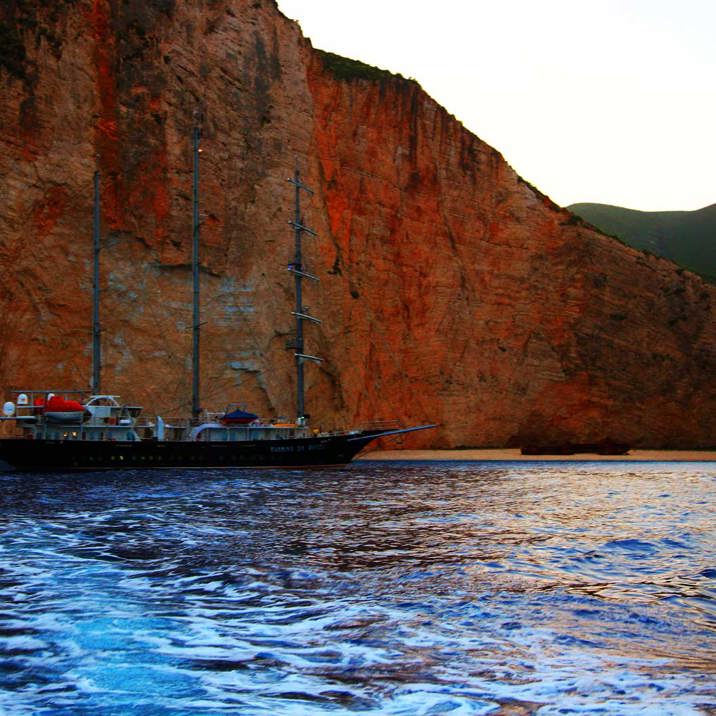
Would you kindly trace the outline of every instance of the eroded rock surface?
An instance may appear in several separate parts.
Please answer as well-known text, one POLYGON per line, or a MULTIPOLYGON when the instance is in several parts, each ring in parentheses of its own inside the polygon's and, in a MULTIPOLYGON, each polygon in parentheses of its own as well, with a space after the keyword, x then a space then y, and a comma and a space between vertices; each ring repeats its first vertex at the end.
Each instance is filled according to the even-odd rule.
POLYGON ((407 446, 494 446, 563 440, 590 442, 610 438, 642 446, 698 447, 716 444, 716 289, 664 260, 632 250, 588 227, 523 181, 495 150, 474 136, 411 81, 380 73, 368 79, 337 73, 328 56, 316 52, 271 0, 21 1, 3 6, 0 57, 0 385, 9 386, 85 387, 90 378, 92 183, 95 168, 102 174, 104 388, 166 415, 187 413, 190 404, 191 294, 191 132, 198 115, 202 123, 202 403, 208 408, 236 400, 263 414, 293 415, 293 356, 285 347, 292 334, 292 285, 286 266, 292 254, 291 187, 285 182, 297 163, 315 192, 304 219, 320 232, 320 240, 307 240, 307 262, 322 284, 306 288, 306 302, 324 325, 307 328, 309 350, 326 359, 320 367, 307 368, 307 400, 314 423, 326 428, 384 418, 442 423, 442 429, 406 439, 407 446))

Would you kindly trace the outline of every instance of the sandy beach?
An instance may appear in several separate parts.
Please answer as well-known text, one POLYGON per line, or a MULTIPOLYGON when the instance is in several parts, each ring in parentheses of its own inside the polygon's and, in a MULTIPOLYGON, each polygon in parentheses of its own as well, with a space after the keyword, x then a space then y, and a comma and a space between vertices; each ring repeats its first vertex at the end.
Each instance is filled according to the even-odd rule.
POLYGON ((370 452, 360 456, 359 460, 426 460, 443 461, 447 460, 462 461, 543 461, 547 460, 560 461, 692 461, 716 461, 716 451, 682 450, 630 450, 627 455, 600 455, 593 453, 580 453, 572 455, 548 455, 530 456, 522 455, 519 449, 464 449, 460 450, 382 450, 370 452))

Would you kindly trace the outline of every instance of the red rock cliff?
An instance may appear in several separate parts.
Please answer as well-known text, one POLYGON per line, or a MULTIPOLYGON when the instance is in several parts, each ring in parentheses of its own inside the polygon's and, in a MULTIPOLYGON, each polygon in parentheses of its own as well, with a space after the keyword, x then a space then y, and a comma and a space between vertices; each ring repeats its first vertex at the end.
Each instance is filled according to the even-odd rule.
POLYGON ((667 262, 628 248, 586 226, 521 180, 496 151, 470 133, 411 81, 378 73, 370 79, 343 76, 269 0, 69 1, 15 0, 2 8, 0 68, 0 386, 87 386, 90 373, 91 186, 95 167, 102 172, 104 247, 103 254, 104 386, 163 413, 187 412, 190 396, 191 131, 196 111, 202 112, 202 311, 202 395, 206 406, 239 400, 264 413, 293 414, 293 360, 284 347, 291 334, 291 283, 285 267, 291 253, 289 176, 297 162, 316 191, 305 218, 322 236, 308 247, 308 264, 323 280, 305 299, 324 324, 308 330, 309 349, 327 359, 319 368, 307 368, 308 402, 315 423, 325 427, 386 417, 443 423, 441 431, 412 437, 411 445, 504 445, 536 440, 593 441, 609 437, 645 446, 703 446, 716 444, 716 289, 667 262))

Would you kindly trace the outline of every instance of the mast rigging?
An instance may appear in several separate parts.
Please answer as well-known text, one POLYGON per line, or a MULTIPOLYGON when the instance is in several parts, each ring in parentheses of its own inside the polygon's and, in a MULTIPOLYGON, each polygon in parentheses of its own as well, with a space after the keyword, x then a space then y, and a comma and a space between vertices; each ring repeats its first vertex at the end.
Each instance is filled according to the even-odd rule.
POLYGON ((101 391, 101 338, 100 315, 100 268, 99 263, 100 247, 100 173, 97 169, 94 174, 93 240, 93 306, 92 329, 92 367, 91 392, 98 395, 101 391))
POLYGON ((193 230, 192 253, 193 301, 192 357, 192 418, 198 419, 201 411, 200 402, 200 383, 199 379, 200 361, 200 288, 199 259, 199 160, 201 133, 200 127, 196 125, 193 131, 193 230))
POLYGON ((316 238, 318 233, 303 224, 303 219, 301 215, 301 190, 313 196, 313 191, 301 181, 300 170, 296 167, 293 177, 287 180, 295 188, 294 205, 294 218, 288 222, 294 229, 294 257, 288 268, 289 272, 293 273, 295 286, 295 310, 291 312, 296 321, 296 338, 293 344, 296 369, 296 421, 298 425, 304 425, 308 417, 305 410, 304 362, 308 361, 320 363, 322 358, 305 353, 303 325, 304 321, 320 325, 321 320, 309 314, 308 309, 303 305, 302 288, 302 282, 304 278, 315 281, 319 281, 318 277, 305 271, 303 266, 302 247, 302 239, 304 233, 316 238))

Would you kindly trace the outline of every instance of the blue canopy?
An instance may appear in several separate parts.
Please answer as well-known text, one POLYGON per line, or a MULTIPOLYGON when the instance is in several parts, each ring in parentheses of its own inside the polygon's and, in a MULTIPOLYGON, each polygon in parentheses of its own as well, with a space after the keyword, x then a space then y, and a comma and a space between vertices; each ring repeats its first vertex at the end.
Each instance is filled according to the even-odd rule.
POLYGON ((237 409, 225 414, 222 419, 223 422, 250 423, 259 417, 255 414, 238 409, 237 409))

